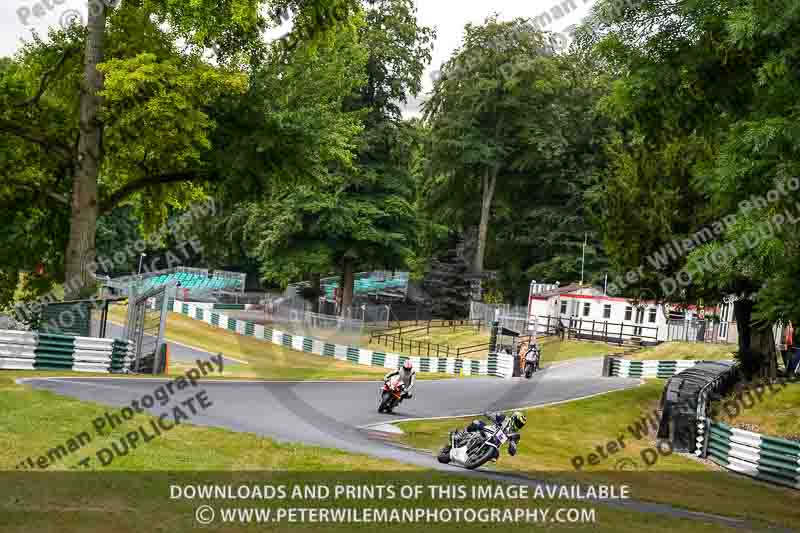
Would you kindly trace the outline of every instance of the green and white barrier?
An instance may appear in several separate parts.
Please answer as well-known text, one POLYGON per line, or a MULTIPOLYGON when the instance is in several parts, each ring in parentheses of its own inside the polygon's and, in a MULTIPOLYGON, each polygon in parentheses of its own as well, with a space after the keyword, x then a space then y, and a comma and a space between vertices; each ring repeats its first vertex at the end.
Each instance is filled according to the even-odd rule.
POLYGON ((660 378, 665 379, 683 371, 696 365, 700 361, 692 360, 677 360, 673 361, 665 360, 647 360, 639 361, 610 356, 608 358, 609 376, 619 377, 640 378, 660 378))
POLYGON ((698 450, 694 453, 698 456, 705 456, 726 469, 764 481, 800 489, 800 442, 767 436, 731 427, 723 423, 707 420, 698 422, 698 450))
POLYGON ((485 360, 435 357, 410 356, 346 345, 335 344, 311 337, 296 335, 249 321, 235 319, 207 308, 176 300, 173 305, 173 311, 216 327, 242 335, 264 340, 283 347, 297 351, 315 354, 357 364, 395 369, 409 358, 418 372, 443 373, 458 375, 488 375, 511 379, 513 370, 513 357, 506 354, 489 354, 485 360))
POLYGON ((13 370, 70 370, 88 372, 96 372, 123 373, 128 371, 133 358, 133 342, 125 340, 92 338, 36 332, 0 330, 0 369, 13 370))

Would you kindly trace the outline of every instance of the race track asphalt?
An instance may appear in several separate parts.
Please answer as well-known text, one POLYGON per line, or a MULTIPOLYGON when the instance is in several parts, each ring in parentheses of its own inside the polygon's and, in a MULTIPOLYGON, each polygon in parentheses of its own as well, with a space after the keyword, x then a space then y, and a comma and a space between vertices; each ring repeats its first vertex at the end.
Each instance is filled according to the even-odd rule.
MULTIPOLYGON (((458 467, 440 464, 431 454, 395 445, 382 437, 376 438, 375 426, 404 420, 475 415, 489 411, 541 406, 636 387, 641 383, 638 379, 601 378, 602 359, 584 359, 566 362, 544 368, 531 379, 466 378, 417 382, 414 398, 401 404, 394 415, 377 414, 378 382, 309 381, 305 382, 201 380, 196 388, 190 387, 176 393, 166 406, 149 409, 155 415, 168 412, 182 400, 204 389, 213 406, 191 417, 192 424, 253 433, 286 442, 301 442, 389 459, 432 469, 532 486, 553 485, 550 483, 518 475, 483 469, 468 471, 458 467)), ((167 379, 54 377, 18 379, 19 383, 58 394, 117 407, 128 405, 171 381, 167 379)), ((675 508, 668 505, 632 500, 603 502, 608 505, 635 511, 713 522, 736 529, 755 530, 746 521, 675 508)), ((535 425, 535 411, 529 414, 529 424, 535 425)))
MULTIPOLYGON (((400 405, 393 415, 377 413, 378 382, 290 382, 209 380, 201 381, 199 386, 206 390, 214 406, 192 418, 192 423, 264 435, 282 441, 300 442, 386 457, 408 459, 407 452, 370 438, 365 426, 408 419, 477 415, 484 412, 534 406, 564 401, 637 386, 640 380, 600 377, 602 360, 592 359, 564 363, 543 369, 531 379, 517 378, 506 380, 491 377, 427 381, 417 380, 413 398, 400 405)), ((115 406, 127 405, 169 380, 126 378, 37 378, 21 380, 27 385, 59 394, 115 406)), ((159 415, 165 409, 156 407, 149 410, 159 415)), ((189 388, 182 393, 194 393, 198 390, 189 388)), ((171 406, 182 397, 177 394, 171 406)))

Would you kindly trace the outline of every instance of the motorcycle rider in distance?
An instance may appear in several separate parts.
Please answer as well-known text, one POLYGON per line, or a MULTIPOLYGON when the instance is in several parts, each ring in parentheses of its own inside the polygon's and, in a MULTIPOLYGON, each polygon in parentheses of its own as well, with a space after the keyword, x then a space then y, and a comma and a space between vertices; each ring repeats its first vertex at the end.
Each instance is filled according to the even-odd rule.
POLYGON ((410 359, 406 359, 403 365, 398 369, 388 373, 384 378, 384 383, 388 382, 393 376, 399 376, 404 385, 403 398, 411 399, 412 397, 411 391, 415 385, 416 373, 413 368, 413 365, 410 359))
POLYGON ((530 378, 532 373, 538 371, 540 367, 541 357, 541 350, 537 342, 533 341, 528 347, 524 355, 520 359, 521 370, 527 378, 530 378), (531 365, 530 372, 527 371, 528 365, 531 365))

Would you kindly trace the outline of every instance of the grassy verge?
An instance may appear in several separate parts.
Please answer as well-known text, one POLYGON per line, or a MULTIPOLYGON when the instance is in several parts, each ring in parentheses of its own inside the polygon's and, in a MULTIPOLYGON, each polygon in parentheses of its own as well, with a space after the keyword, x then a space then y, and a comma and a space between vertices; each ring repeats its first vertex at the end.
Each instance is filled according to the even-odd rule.
MULTIPOLYGON (((167 322, 166 335, 167 339, 213 353, 219 353, 235 359, 247 362, 247 364, 230 364, 225 367, 224 376, 234 378, 253 378, 293 380, 334 379, 357 379, 372 380, 381 379, 389 369, 355 364, 330 358, 292 350, 261 340, 237 334, 176 313, 170 313, 167 322)), ((170 364, 170 373, 181 373, 194 364, 172 360, 170 364)), ((115 307, 109 314, 111 319, 119 323, 125 320, 125 308, 115 307)), ((438 379, 455 377, 448 374, 420 373, 420 379, 438 379)))
MULTIPOLYGON (((473 327, 457 327, 453 328, 439 327, 431 327, 428 334, 426 329, 402 335, 402 341, 407 344, 403 346, 399 343, 393 345, 391 340, 379 342, 370 342, 367 336, 365 345, 374 350, 388 350, 394 353, 399 353, 411 355, 420 355, 427 356, 427 343, 448 346, 453 353, 458 348, 486 345, 488 348, 489 338, 488 332, 477 330, 473 327), (416 343, 423 343, 421 349, 416 343), (410 341, 412 346, 407 346, 410 341)), ((484 350, 463 356, 463 357, 480 359, 485 357, 488 350, 484 350)), ((423 329, 424 323, 417 326, 411 325, 406 327, 413 328, 418 327, 423 329)), ((430 355, 436 357, 435 348, 430 355)), ((440 356, 446 356, 443 352, 440 356)))
MULTIPOLYGON (((146 417, 137 417, 48 467, 45 474, 4 473, 0 489, 0 512, 3 532, 88 532, 193 531, 198 527, 193 513, 200 504, 265 508, 276 505, 302 507, 407 508, 411 506, 426 508, 454 507, 511 509, 533 507, 526 501, 434 498, 426 494, 412 501, 371 498, 343 501, 269 501, 260 499, 219 501, 179 499, 172 496, 172 486, 213 484, 237 486, 242 483, 252 486, 339 484, 367 485, 400 484, 468 486, 481 482, 422 470, 404 464, 310 446, 278 443, 255 435, 182 424, 99 470, 71 472, 81 457, 119 440, 133 424, 141 424, 146 417)), ((90 427, 93 419, 104 415, 106 408, 97 404, 70 399, 16 384, 14 378, 51 374, 32 372, 1 372, 0 385, 0 470, 12 470, 24 457, 41 454, 90 427)), ((691 531, 716 532, 725 529, 702 522, 675 519, 592 505, 581 501, 560 500, 535 503, 535 508, 562 507, 596 508, 596 523, 535 525, 536 531, 562 529, 609 532, 691 531)), ((318 531, 322 529, 340 531, 407 531, 409 525, 343 524, 322 524, 307 522, 259 524, 258 528, 270 531, 318 531)), ((425 526, 428 531, 486 531, 487 524, 445 523, 425 526)), ((243 524, 215 525, 209 530, 236 531, 244 528, 243 524)))
POLYGON ((620 353, 625 349, 620 346, 597 342, 574 340, 566 340, 562 341, 558 338, 553 336, 544 338, 539 342, 542 350, 542 365, 546 366, 557 362, 574 359, 601 357, 604 355, 614 353, 620 353))
POLYGON ((667 342, 653 347, 649 347, 629 355, 627 358, 639 360, 732 360, 738 348, 735 344, 720 344, 698 343, 674 341, 675 342, 667 342))
MULTIPOLYGON (((648 501, 666 503, 693 510, 786 525, 800 523, 800 492, 759 483, 733 474, 712 469, 704 463, 682 455, 665 453, 653 462, 653 451, 655 430, 646 417, 656 409, 664 382, 649 382, 642 387, 561 405, 527 411, 528 423, 523 430, 520 451, 515 457, 503 455, 496 465, 498 470, 525 473, 533 477, 592 482, 629 483, 635 498, 648 501), (623 435, 624 448, 617 444, 616 453, 609 453, 608 443, 619 439, 623 435), (637 423, 648 432, 639 439, 635 437, 637 423), (597 465, 590 465, 589 453, 597 453, 597 465), (575 457, 581 457, 584 464, 577 472, 572 465, 579 463, 575 457), (599 455, 598 447, 604 450, 606 460, 599 455)), ((404 443, 416 448, 435 451, 444 443, 449 430, 467 425, 468 419, 408 422, 401 425, 406 434, 402 438, 404 443)))
POLYGON ((800 383, 793 383, 782 388, 777 386, 772 390, 768 388, 761 390, 760 398, 755 394, 756 388, 749 387, 751 393, 750 398, 736 391, 721 401, 714 404, 712 408, 716 414, 713 418, 727 423, 731 426, 772 436, 776 436, 800 441, 800 383))
POLYGON ((361 330, 357 331, 345 328, 339 329, 332 327, 324 328, 312 327, 300 322, 275 322, 268 320, 263 312, 256 311, 218 310, 216 312, 238 320, 249 321, 258 324, 264 325, 273 329, 297 335, 308 336, 334 343, 360 345, 366 345, 369 338, 368 334, 364 334, 361 330))
MULTIPOLYGON (((117 458, 107 467, 96 466, 104 471, 181 470, 277 470, 310 471, 325 469, 334 471, 367 470, 415 470, 406 465, 315 447, 296 444, 283 444, 251 434, 233 432, 226 430, 181 424, 128 454, 117 458)), ((0 470, 14 470, 19 462, 30 456, 35 459, 58 443, 62 444, 84 430, 94 437, 91 442, 47 467, 48 472, 83 469, 77 462, 116 441, 150 419, 140 415, 99 437, 92 427, 92 420, 103 415, 109 409, 101 405, 68 398, 15 383, 15 378, 48 377, 53 373, 4 371, 0 375, 0 441, 0 470)), ((84 377, 88 374, 64 372, 58 374, 84 377)))
MULTIPOLYGON (((542 337, 539 342, 542 349, 542 366, 573 359, 599 357, 612 353, 620 353, 625 350, 620 346, 598 342, 575 340, 569 340, 561 341, 558 337, 542 337)), ((473 328, 457 328, 453 329, 441 328, 432 328, 430 335, 424 332, 402 336, 405 341, 411 340, 449 345, 453 348, 477 345, 483 343, 489 344, 489 334, 478 332, 473 328)), ((373 342, 368 346, 373 349, 386 349, 412 355, 418 355, 416 348, 400 350, 399 345, 394 350, 391 345, 380 344, 373 342)), ((485 353, 477 352, 466 357, 482 358, 485 353)))
MULTIPOLYGON (((411 339, 415 341, 429 342, 436 344, 446 344, 455 347, 471 346, 485 343, 489 344, 490 336, 488 331, 482 331, 474 327, 468 327, 459 326, 455 327, 431 327, 428 333, 424 330, 402 335, 406 340, 411 339)), ((422 328, 423 324, 418 327, 422 328)))

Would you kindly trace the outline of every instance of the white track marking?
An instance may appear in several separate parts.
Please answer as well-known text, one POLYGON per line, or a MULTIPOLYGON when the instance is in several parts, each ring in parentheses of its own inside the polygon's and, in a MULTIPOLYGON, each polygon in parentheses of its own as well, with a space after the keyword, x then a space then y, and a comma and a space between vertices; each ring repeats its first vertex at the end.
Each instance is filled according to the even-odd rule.
MULTIPOLYGON (((502 410, 528 410, 552 406, 590 398, 632 389, 630 388, 625 388, 592 394, 574 398, 530 406, 522 407, 509 407, 502 410)), ((409 418, 394 420, 389 423, 393 424, 397 424, 401 423, 419 421, 440 420, 458 418, 476 417, 483 416, 484 413, 478 413, 476 414, 469 414, 433 417, 409 418)), ((356 426, 360 429, 370 429, 388 423, 384 421, 379 423, 356 426)), ((645 383, 641 380, 637 387, 645 383)))

